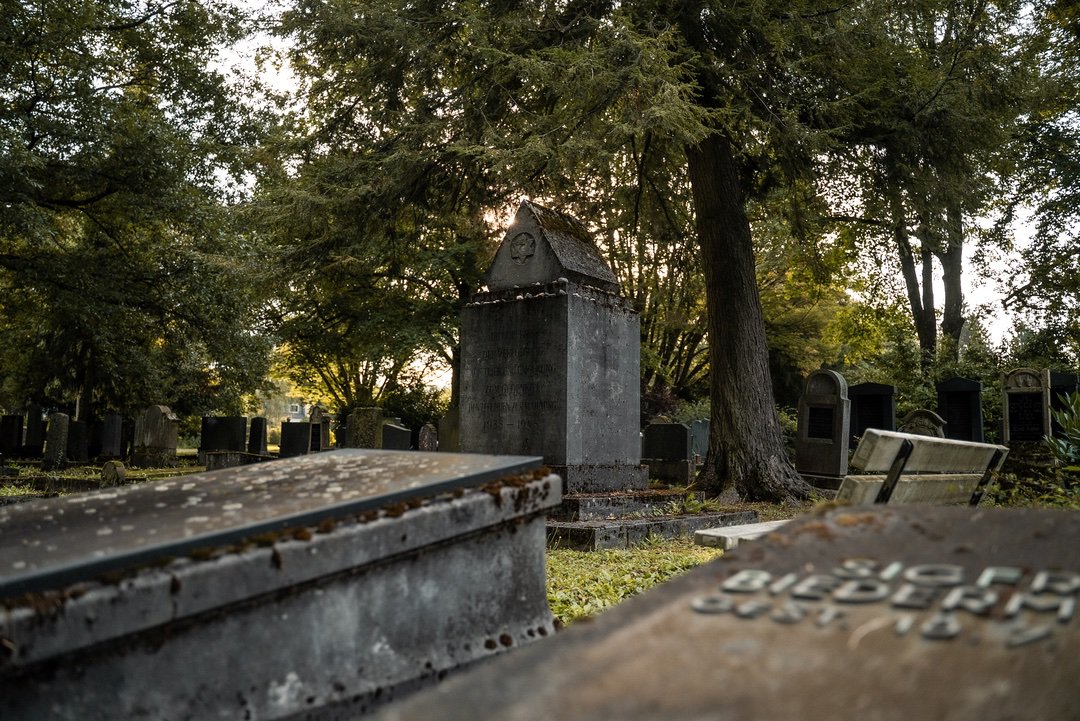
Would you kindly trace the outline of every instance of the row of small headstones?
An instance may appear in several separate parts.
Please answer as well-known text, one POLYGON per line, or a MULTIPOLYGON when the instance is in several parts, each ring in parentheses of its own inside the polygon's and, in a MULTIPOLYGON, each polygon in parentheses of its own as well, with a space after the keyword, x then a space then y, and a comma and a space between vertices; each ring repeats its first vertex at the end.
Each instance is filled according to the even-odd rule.
MULTIPOLYGON (((133 423, 119 414, 109 414, 102 422, 95 424, 72 420, 66 413, 54 413, 42 421, 40 407, 31 407, 24 434, 24 417, 20 415, 0 416, 0 457, 41 458, 43 470, 54 471, 71 464, 131 458, 132 464, 145 467, 166 466, 176 457, 178 420, 167 406, 148 407, 133 423)), ((267 418, 252 417, 249 430, 247 417, 203 417, 199 451, 205 463, 205 453, 228 452, 270 458, 267 451, 267 418)), ((412 448, 412 431, 402 426, 399 419, 383 419, 381 409, 363 409, 351 415, 343 439, 340 433, 337 447, 380 448, 407 450, 412 448)), ((303 423, 282 422, 281 458, 329 449, 330 416, 324 412, 303 423)), ((420 430, 417 448, 421 450, 437 450, 437 430, 429 424, 420 430)))

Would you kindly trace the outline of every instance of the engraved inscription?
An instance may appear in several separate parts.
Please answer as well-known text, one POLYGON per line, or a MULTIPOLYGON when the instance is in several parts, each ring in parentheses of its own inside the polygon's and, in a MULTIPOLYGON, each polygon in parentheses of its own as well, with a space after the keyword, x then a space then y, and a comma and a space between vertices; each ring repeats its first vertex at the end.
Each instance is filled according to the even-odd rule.
POLYGON ((948 641, 979 630, 974 624, 982 623, 1001 630, 996 636, 1006 648, 1018 648, 1054 637, 1055 630, 1071 623, 1076 614, 1077 598, 1080 594, 1080 572, 991 566, 971 575, 963 566, 945 563, 904 566, 900 562, 882 563, 872 559, 850 558, 830 572, 774 574, 760 569, 742 569, 722 582, 716 592, 693 599, 691 609, 702 614, 731 614, 740 619, 767 618, 778 624, 796 625, 810 618, 815 626, 847 629, 847 608, 881 608, 886 614, 879 623, 893 628, 896 638, 912 634, 931 642, 948 641))
POLYGON ((1043 393, 1013 393, 1008 396, 1008 420, 1011 439, 1017 441, 1037 441, 1041 440, 1045 432, 1043 425, 1043 410, 1042 406, 1043 393))

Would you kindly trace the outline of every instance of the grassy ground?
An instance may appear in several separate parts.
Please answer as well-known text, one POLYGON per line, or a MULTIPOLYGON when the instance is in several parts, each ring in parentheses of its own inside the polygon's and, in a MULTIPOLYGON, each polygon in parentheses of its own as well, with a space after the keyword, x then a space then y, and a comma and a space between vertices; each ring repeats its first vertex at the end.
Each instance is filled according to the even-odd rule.
POLYGON ((690 538, 651 540, 635 548, 587 552, 562 549, 549 550, 547 556, 547 578, 548 600, 557 619, 564 624, 593 615, 657 584, 721 555, 721 550, 695 546, 690 538))

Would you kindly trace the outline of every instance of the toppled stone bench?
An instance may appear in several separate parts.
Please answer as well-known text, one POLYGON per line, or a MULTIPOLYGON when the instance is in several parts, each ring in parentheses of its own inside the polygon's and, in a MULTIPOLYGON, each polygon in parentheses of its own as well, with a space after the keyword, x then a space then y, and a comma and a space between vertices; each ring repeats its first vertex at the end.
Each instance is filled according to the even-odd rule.
POLYGON ((900 506, 839 508, 802 517, 763 538, 630 600, 584 624, 575 624, 552 640, 520 651, 383 710, 376 721, 525 721, 618 719, 622 721, 762 721, 780 719, 815 721, 908 721, 915 718, 966 721, 1075 718, 1080 657, 1080 624, 1075 617, 1080 580, 1080 526, 1074 513, 1050 510, 900 506))
POLYGON ((561 480, 541 469, 539 458, 366 450, 344 450, 0 508, 0 719, 328 718, 360 712, 451 671, 551 634, 554 628, 544 589, 544 511, 561 500, 561 480))
MULTIPOLYGON (((835 497, 836 502, 851 504, 918 504, 939 505, 965 503, 973 506, 978 504, 992 473, 999 470, 1008 453, 1008 448, 997 445, 948 439, 873 429, 867 429, 862 437, 850 465, 864 473, 845 475, 835 497)), ((700 545, 733 549, 739 542, 757 538, 783 525, 783 521, 741 527, 706 529, 695 532, 695 542, 700 545)))

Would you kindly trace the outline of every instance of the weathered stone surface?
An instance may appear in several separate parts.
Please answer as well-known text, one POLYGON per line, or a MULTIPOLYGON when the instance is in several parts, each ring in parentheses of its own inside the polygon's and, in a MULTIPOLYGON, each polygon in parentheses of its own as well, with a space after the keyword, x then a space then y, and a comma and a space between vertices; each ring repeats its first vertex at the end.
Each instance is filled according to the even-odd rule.
POLYGON ((63 469, 67 465, 68 435, 70 420, 69 415, 62 413, 52 413, 49 418, 47 434, 42 465, 44 471, 54 471, 63 469))
POLYGON ((945 421, 945 437, 950 439, 983 442, 984 436, 981 398, 982 382, 964 378, 956 377, 937 384, 938 406, 938 413, 945 421))
POLYGON ((434 425, 427 423, 419 429, 417 449, 423 451, 432 452, 438 450, 438 431, 434 425))
POLYGON ((126 469, 122 462, 115 460, 110 460, 103 464, 101 472, 101 483, 103 487, 108 487, 123 484, 126 478, 126 469))
POLYGON ((455 407, 449 409, 446 415, 440 419, 438 427, 439 451, 446 452, 457 452, 461 450, 460 443, 459 409, 455 407))
POLYGON ((901 432, 930 437, 946 438, 945 431, 946 422, 936 413, 927 409, 915 409, 906 415, 902 421, 898 430, 901 432))
POLYGON ((126 452, 124 441, 123 426, 123 416, 116 413, 106 415, 100 430, 101 448, 99 458, 103 460, 118 459, 124 457, 126 452))
POLYGON ((178 419, 167 406, 156 405, 149 407, 136 419, 132 455, 132 465, 139 467, 151 467, 167 465, 175 461, 178 435, 178 419))
POLYGON ((378 721, 481 719, 516 721, 616 719, 750 721, 773 719, 892 721, 947 719, 954 721, 1075 718, 1077 673, 1080 669, 1080 625, 1075 616, 1080 577, 1080 526, 1072 513, 1023 509, 892 507, 876 509, 839 509, 798 519, 761 539, 625 603, 556 637, 384 710, 378 721))
POLYGON ((348 447, 355 448, 380 448, 382 443, 382 434, 383 416, 382 409, 375 407, 367 407, 354 410, 347 418, 347 427, 348 447))
MULTIPOLYGON (((58 567, 95 561, 97 551, 129 553, 139 537, 151 544, 139 567, 120 582, 80 582, 77 593, 55 593, 75 576, 54 575, 33 603, 11 602, 13 555, 0 559, 0 595, 11 607, 0 618, 5 654, 0 660, 0 717, 13 719, 342 718, 391 698, 404 689, 441 679, 447 672, 551 634, 554 629, 544 590, 543 509, 560 501, 559 478, 534 474, 501 478, 537 467, 541 459, 372 451, 335 451, 284 461, 0 509, 0 534, 23 539, 61 506, 77 512, 81 527, 60 532, 45 520, 44 536, 61 549, 55 553, 34 545, 58 567), (239 543, 234 530, 265 537, 273 528, 272 546, 239 543), (184 538, 184 528, 209 528, 184 538), (115 531, 102 538, 101 527, 115 531)), ((15 576, 42 575, 39 560, 21 558, 29 567, 15 570, 15 576)))
POLYGON ((699 529, 749 523, 757 519, 757 511, 706 513, 649 518, 571 521, 548 521, 547 526, 547 541, 549 547, 588 551, 608 549, 628 548, 641 543, 650 538, 669 538, 692 535, 699 529))

